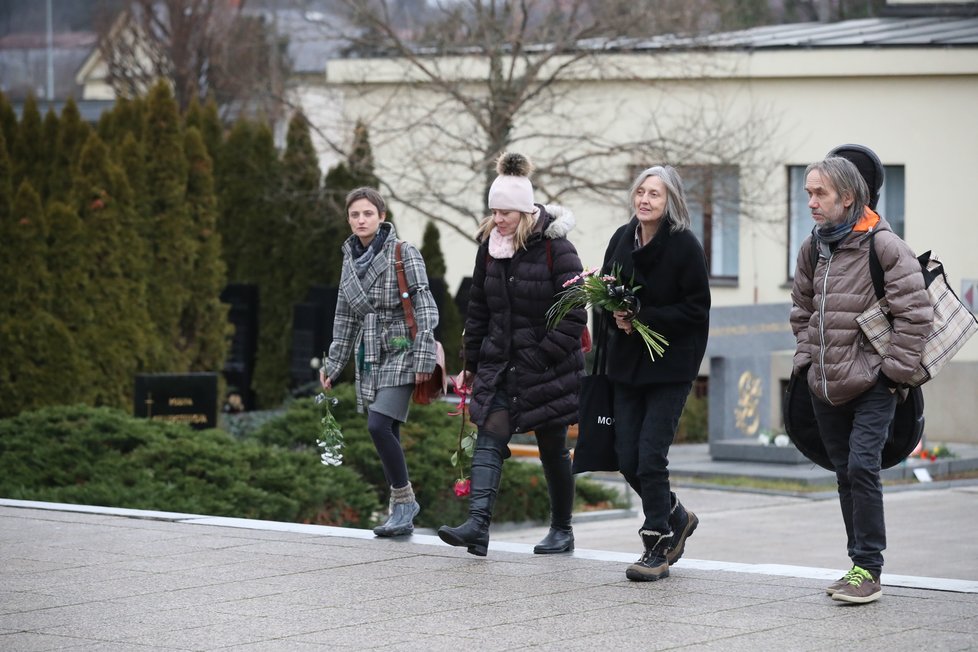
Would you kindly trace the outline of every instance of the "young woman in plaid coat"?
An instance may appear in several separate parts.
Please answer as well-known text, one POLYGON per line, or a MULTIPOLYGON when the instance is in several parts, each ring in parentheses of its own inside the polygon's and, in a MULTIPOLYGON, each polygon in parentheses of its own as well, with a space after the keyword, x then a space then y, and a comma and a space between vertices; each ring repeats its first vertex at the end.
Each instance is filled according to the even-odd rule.
POLYGON ((374 534, 385 538, 413 533, 413 521, 420 509, 413 492, 400 439, 400 424, 406 421, 415 383, 429 380, 436 364, 436 346, 433 332, 438 323, 438 309, 429 290, 424 261, 419 251, 406 241, 401 244, 401 253, 417 326, 416 336, 412 342, 402 303, 394 264, 397 239, 392 224, 386 223, 386 205, 381 195, 373 188, 357 188, 346 197, 346 209, 352 234, 343 244, 343 263, 331 345, 320 375, 322 386, 328 391, 354 353, 358 412, 367 411, 369 431, 382 463, 391 492, 391 506, 388 521, 374 529, 374 534))

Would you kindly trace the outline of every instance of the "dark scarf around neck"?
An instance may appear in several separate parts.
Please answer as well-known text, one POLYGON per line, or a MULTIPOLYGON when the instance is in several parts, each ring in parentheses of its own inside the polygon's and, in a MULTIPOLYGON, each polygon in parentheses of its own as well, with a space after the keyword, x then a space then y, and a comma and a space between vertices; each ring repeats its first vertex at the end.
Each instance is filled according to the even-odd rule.
POLYGON ((364 246, 358 237, 353 237, 351 245, 351 253, 355 270, 359 278, 363 278, 374 259, 383 247, 391 230, 387 224, 382 223, 379 228, 373 239, 368 245, 364 246))

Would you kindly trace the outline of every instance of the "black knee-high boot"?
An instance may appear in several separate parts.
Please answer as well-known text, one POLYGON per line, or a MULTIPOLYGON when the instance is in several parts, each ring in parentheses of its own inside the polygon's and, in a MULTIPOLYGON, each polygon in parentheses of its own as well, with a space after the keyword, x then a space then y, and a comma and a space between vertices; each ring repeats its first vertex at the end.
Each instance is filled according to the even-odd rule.
POLYGON ((441 526, 437 532, 440 538, 449 545, 467 547, 467 552, 479 556, 486 556, 489 539, 489 527, 501 477, 503 460, 509 456, 507 444, 498 439, 480 432, 473 455, 471 475, 471 488, 468 519, 458 527, 441 526))
POLYGON ((571 523, 574 495, 574 479, 569 451, 565 448, 557 455, 541 454, 541 461, 548 486, 551 512, 550 530, 544 539, 534 547, 534 554, 550 554, 574 551, 574 539, 571 523))

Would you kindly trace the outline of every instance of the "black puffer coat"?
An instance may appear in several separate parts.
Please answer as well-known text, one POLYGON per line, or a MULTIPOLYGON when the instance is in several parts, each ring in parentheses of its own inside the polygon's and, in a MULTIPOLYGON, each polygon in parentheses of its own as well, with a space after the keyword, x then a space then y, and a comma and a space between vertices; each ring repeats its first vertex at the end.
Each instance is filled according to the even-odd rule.
POLYGON ((641 303, 638 319, 665 337, 669 343, 663 356, 652 362, 645 346, 637 332, 627 335, 615 326, 609 313, 606 320, 610 327, 609 351, 607 372, 612 381, 636 385, 666 383, 689 382, 697 377, 707 344, 711 298, 705 254, 701 245, 693 233, 688 230, 672 233, 665 223, 645 246, 634 250, 634 234, 638 221, 635 217, 613 235, 605 255, 602 273, 610 273, 615 265, 621 265, 621 277, 626 283, 634 277, 634 285, 642 286, 637 295, 641 303))
POLYGON ((544 427, 574 424, 578 419, 578 391, 584 364, 580 338, 586 323, 586 313, 583 308, 572 311, 553 329, 548 329, 546 315, 565 282, 581 272, 582 266, 575 247, 565 236, 574 226, 573 215, 561 206, 539 206, 538 222, 525 247, 508 260, 493 259, 488 252, 488 239, 481 244, 477 254, 465 325, 466 368, 475 374, 470 412, 473 422, 480 425, 484 423, 497 388, 506 392, 510 408, 510 425, 515 434, 544 427))

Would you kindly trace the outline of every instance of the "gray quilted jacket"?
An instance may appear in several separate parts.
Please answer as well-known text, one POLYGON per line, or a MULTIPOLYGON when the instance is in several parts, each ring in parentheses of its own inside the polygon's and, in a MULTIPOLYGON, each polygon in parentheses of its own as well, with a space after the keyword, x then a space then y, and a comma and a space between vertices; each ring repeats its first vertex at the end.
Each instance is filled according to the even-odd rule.
POLYGON ((811 254, 811 235, 804 241, 799 252, 792 290, 791 324, 797 344, 792 366, 796 374, 810 364, 807 377, 813 396, 832 405, 845 404, 872 388, 882 374, 893 383, 900 384, 908 381, 918 363, 933 314, 918 261, 909 246, 894 233, 886 221, 868 208, 853 231, 831 251, 822 251, 813 270, 811 254), (860 329, 855 318, 877 301, 869 268, 870 233, 875 230, 876 251, 884 272, 885 295, 892 318, 893 331, 890 349, 885 357, 878 354, 860 329))

